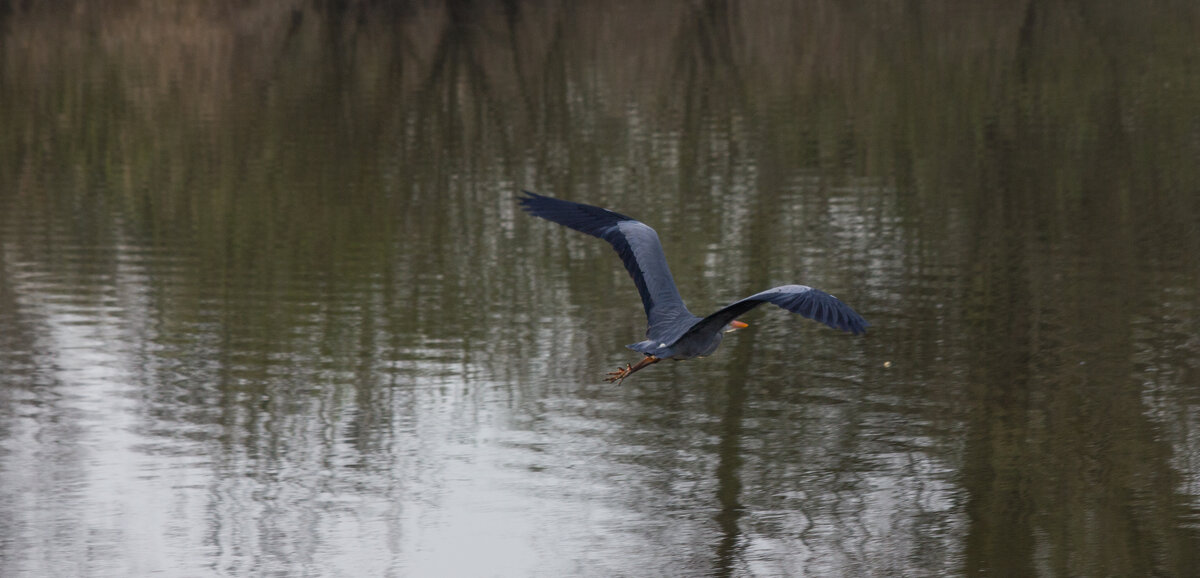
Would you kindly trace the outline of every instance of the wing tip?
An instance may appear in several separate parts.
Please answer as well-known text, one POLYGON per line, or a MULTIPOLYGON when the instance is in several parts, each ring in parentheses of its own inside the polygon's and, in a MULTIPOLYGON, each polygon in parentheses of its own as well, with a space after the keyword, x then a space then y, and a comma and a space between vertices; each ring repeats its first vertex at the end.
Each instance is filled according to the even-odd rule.
POLYGON ((532 202, 540 198, 544 198, 543 196, 523 188, 520 194, 516 195, 515 198, 523 207, 526 207, 528 203, 532 202))
POLYGON ((866 333, 868 328, 871 324, 864 318, 854 310, 843 304, 846 309, 846 318, 843 324, 845 326, 838 328, 855 335, 862 335, 866 333))
POLYGON ((534 216, 545 217, 548 211, 552 210, 556 203, 570 203, 561 200, 536 193, 526 189, 522 189, 521 195, 515 196, 522 210, 534 216))
MULTIPOLYGON (((850 333, 854 335, 863 335, 871 324, 855 310, 832 294, 806 286, 793 286, 802 289, 796 296, 801 300, 805 299, 801 295, 807 297, 812 300, 805 304, 810 310, 810 314, 805 315, 832 328, 850 333)), ((800 307, 800 301, 796 304, 800 307)))

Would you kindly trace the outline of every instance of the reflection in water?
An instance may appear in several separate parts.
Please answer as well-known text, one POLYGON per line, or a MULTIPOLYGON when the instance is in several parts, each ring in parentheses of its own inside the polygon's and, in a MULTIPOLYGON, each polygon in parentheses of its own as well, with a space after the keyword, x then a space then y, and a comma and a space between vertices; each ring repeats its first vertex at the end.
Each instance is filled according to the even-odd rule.
MULTIPOLYGON (((719 460, 715 470, 717 481, 717 499, 720 505, 720 510, 716 517, 721 533, 720 541, 716 551, 716 563, 713 574, 721 576, 731 576, 738 570, 744 559, 741 542, 742 536, 739 522, 743 507, 740 501, 741 483, 739 472, 742 465, 740 441, 746 396, 744 383, 746 376, 734 373, 727 385, 728 397, 720 425, 721 436, 717 451, 719 460)), ((744 345, 739 351, 748 351, 744 345)), ((747 367, 744 363, 737 367, 747 367)))
POLYGON ((217 4, 7 6, 0 21, 0 503, 1 575, 866 575, 1183 575, 1200 564, 1199 330, 1200 117, 1192 6, 1098 2, 1083 8, 1048 2, 950 7, 933 2, 863 8, 843 3, 451 4, 369 3, 217 4), (653 217, 687 301, 702 310, 781 282, 811 283, 838 293, 875 324, 860 340, 772 311, 760 311, 710 359, 657 365, 654 374, 619 388, 595 382, 645 327, 633 288, 606 246, 522 219, 514 198, 522 187, 653 217))

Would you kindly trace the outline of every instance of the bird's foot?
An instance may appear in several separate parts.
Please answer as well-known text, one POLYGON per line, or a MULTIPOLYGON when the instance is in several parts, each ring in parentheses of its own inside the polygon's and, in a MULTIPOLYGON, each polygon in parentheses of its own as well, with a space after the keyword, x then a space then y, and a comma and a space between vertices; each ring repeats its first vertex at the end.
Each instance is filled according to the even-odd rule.
POLYGON ((608 372, 604 381, 611 383, 616 382, 619 386, 626 377, 627 377, 634 371, 631 364, 627 363, 625 367, 619 367, 618 370, 612 372, 608 372))

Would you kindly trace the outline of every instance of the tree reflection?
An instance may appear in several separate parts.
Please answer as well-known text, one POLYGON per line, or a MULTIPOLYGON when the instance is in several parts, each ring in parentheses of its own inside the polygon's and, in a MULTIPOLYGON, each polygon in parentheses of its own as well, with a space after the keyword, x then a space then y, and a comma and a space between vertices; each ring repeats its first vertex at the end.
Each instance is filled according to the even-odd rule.
MULTIPOLYGON (((130 369, 120 376, 137 450, 156 457, 205 456, 201 522, 219 568, 304 573, 320 561, 298 547, 337 542, 336 525, 354 517, 330 496, 388 505, 386 548, 411 547, 410 509, 448 509, 456 464, 503 455, 489 475, 534 487, 535 503, 584 526, 608 515, 602 532, 559 527, 567 552, 638 553, 603 570, 686 567, 715 574, 1185 574, 1197 565, 1196 315, 1200 282, 1200 184, 1194 6, 1169 3, 951 2, 663 3, 178 2, 131 2, 8 2, 0 8, 0 372, 3 440, 33 440, 52 460, 0 454, 0 473, 33 471, 71 479, 88 468, 74 394, 54 345, 77 327, 123 327, 105 340, 91 333, 74 354, 130 369), (511 199, 523 186, 630 211, 659 227, 686 297, 697 309, 780 282, 808 282, 835 289, 877 323, 867 338, 848 342, 770 317, 707 361, 669 366, 624 391, 590 386, 643 328, 632 289, 605 246, 525 224, 511 199)), ((63 510, 65 519, 36 539, 6 527, 0 561, 69 527, 81 512, 63 510)), ((27 513, 14 529, 39 523, 27 513)))

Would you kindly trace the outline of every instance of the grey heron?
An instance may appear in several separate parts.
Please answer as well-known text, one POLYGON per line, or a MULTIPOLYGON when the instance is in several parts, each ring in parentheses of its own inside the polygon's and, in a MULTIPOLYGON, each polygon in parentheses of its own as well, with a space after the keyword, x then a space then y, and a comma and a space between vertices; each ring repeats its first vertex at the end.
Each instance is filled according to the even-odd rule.
POLYGON ((645 340, 626 346, 645 356, 635 364, 628 364, 608 374, 604 381, 620 383, 636 371, 665 359, 681 360, 707 356, 717 349, 725 333, 744 328, 748 325, 735 319, 763 303, 769 303, 840 330, 856 334, 864 333, 869 323, 850 307, 829 293, 803 285, 784 285, 765 290, 730 304, 705 317, 695 316, 686 308, 671 274, 658 235, 651 227, 630 217, 600 207, 558 199, 524 191, 526 196, 518 198, 522 208, 530 214, 607 241, 617 252, 634 282, 641 297, 648 323, 645 340))

